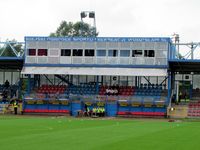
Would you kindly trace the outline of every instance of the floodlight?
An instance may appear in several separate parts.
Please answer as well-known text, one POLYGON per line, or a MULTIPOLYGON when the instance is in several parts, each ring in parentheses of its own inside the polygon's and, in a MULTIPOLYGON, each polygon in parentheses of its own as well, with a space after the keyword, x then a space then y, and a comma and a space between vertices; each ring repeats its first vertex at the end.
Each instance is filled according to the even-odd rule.
MULTIPOLYGON (((96 35, 96 26, 95 13, 94 11, 82 11, 81 14, 80 13, 82 24, 83 22, 83 18, 87 18, 86 17, 93 19, 94 33, 93 33, 95 37, 96 35)), ((81 27, 80 31, 81 29, 81 33, 83 33, 83 29, 82 28, 84 27, 81 27)))
POLYGON ((83 18, 87 17, 87 14, 85 12, 81 12, 81 18, 83 18))
POLYGON ((90 12, 89 14, 89 18, 95 18, 95 13, 94 12, 90 12))

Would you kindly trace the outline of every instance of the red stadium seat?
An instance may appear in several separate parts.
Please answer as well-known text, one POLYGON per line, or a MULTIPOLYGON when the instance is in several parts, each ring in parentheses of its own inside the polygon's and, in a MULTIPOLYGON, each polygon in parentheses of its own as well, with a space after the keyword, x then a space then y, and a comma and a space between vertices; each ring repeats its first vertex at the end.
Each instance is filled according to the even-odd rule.
POLYGON ((117 112, 117 115, 128 115, 130 113, 128 112, 117 112))

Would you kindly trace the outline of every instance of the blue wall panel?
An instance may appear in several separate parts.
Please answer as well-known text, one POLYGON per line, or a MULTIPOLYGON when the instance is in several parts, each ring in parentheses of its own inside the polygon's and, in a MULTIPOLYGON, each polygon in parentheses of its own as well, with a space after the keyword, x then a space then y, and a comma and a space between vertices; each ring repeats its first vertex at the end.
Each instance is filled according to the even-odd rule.
POLYGON ((72 110, 71 108, 72 116, 77 116, 78 114, 78 110, 82 110, 82 106, 81 102, 72 102, 71 105, 72 103, 72 108, 71 106, 72 110))
POLYGON ((130 111, 133 112, 142 112, 142 107, 130 107, 130 111))
POLYGON ((116 102, 114 103, 107 103, 106 106, 106 112, 107 116, 113 117, 116 116, 117 112, 117 103, 116 102))
POLYGON ((125 112, 129 112, 130 111, 130 107, 128 106, 118 106, 118 111, 125 112))

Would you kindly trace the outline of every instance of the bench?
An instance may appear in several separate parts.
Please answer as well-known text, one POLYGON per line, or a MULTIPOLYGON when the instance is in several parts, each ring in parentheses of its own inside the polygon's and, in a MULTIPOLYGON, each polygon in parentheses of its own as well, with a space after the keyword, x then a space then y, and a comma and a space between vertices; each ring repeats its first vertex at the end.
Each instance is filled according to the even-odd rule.
POLYGON ((144 116, 155 117, 157 116, 160 117, 158 116, 163 117, 167 114, 164 112, 127 112, 119 111, 118 113, 117 111, 117 116, 144 116))
POLYGON ((68 114, 71 112, 68 110, 55 110, 51 109, 53 110, 49 109, 25 109, 24 108, 23 113, 64 113, 68 114))

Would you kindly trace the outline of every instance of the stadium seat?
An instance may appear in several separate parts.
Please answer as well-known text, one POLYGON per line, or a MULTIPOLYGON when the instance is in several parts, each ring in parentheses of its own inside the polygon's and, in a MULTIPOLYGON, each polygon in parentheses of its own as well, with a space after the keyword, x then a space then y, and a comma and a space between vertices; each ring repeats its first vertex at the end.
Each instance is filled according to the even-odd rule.
POLYGON ((59 86, 57 85, 42 85, 37 91, 37 93, 45 94, 46 93, 53 94, 60 93, 58 94, 63 94, 65 90, 67 90, 66 86, 64 85, 59 86))
POLYGON ((119 111, 121 112, 117 112, 117 115, 128 115, 130 113, 128 112, 123 112, 119 111))

